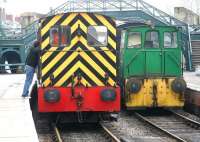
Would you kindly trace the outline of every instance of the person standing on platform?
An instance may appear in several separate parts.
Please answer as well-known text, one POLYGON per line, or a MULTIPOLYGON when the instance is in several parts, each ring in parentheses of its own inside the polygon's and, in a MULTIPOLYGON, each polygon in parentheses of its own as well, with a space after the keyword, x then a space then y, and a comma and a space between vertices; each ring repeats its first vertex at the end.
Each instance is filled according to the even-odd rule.
POLYGON ((27 56, 25 64, 26 64, 25 67, 26 77, 23 90, 22 97, 28 97, 29 93, 29 89, 31 84, 32 84, 33 76, 34 78, 35 69, 37 68, 39 61, 39 53, 40 49, 39 47, 40 43, 39 41, 35 41, 33 45, 30 49, 30 51, 28 55, 27 56))

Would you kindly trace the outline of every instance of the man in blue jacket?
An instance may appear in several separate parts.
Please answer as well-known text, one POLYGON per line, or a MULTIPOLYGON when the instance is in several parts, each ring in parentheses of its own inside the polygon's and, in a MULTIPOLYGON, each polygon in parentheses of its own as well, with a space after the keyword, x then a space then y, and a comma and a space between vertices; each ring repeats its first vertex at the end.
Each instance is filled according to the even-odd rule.
POLYGON ((25 69, 26 73, 26 77, 23 90, 22 97, 27 97, 29 93, 29 88, 32 83, 32 82, 34 75, 35 70, 38 65, 39 59, 39 53, 40 49, 39 47, 40 43, 39 41, 35 41, 33 45, 34 46, 30 48, 30 51, 28 55, 27 54, 26 63, 25 69))

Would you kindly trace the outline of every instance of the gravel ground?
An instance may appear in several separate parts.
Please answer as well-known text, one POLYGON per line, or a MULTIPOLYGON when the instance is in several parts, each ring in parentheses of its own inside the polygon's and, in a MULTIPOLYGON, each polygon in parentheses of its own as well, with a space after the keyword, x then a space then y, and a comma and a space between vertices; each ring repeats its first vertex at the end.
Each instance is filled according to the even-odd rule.
POLYGON ((128 114, 124 112, 123 111, 120 115, 118 122, 113 122, 113 124, 115 127, 120 132, 121 138, 126 139, 124 140, 129 139, 126 141, 137 142, 141 142, 139 141, 146 142, 175 142, 175 140, 168 137, 164 134, 156 129, 147 124, 142 121, 139 120, 133 113, 128 114))

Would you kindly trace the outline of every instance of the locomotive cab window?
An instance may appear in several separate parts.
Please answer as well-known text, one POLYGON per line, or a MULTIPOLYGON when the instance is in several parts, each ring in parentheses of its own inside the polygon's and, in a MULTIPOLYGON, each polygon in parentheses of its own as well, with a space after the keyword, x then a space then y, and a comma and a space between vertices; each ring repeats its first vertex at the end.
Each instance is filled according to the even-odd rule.
POLYGON ((129 32, 128 35, 128 48, 140 48, 141 46, 141 33, 139 32, 129 32))
POLYGON ((60 27, 54 27, 50 29, 50 42, 51 46, 66 46, 70 44, 70 31, 71 33, 70 28, 69 26, 62 26, 60 27))
POLYGON ((164 48, 177 48, 177 32, 164 32, 164 48))
POLYGON ((145 48, 159 48, 159 37, 158 32, 154 31, 148 31, 150 32, 146 32, 145 40, 144 44, 145 48))
POLYGON ((103 46, 107 46, 107 36, 108 38, 107 28, 104 26, 89 26, 88 28, 87 37, 87 41, 89 46, 98 47, 103 46))
POLYGON ((51 46, 58 46, 59 44, 59 28, 58 27, 54 27, 50 29, 50 42, 51 46))

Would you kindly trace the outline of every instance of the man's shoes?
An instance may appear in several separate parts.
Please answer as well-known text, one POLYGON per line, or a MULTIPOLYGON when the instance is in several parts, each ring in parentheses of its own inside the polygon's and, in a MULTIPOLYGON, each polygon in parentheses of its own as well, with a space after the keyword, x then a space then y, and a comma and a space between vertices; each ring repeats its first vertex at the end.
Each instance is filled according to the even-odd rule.
POLYGON ((28 97, 28 95, 22 95, 23 99, 24 98, 28 97))

